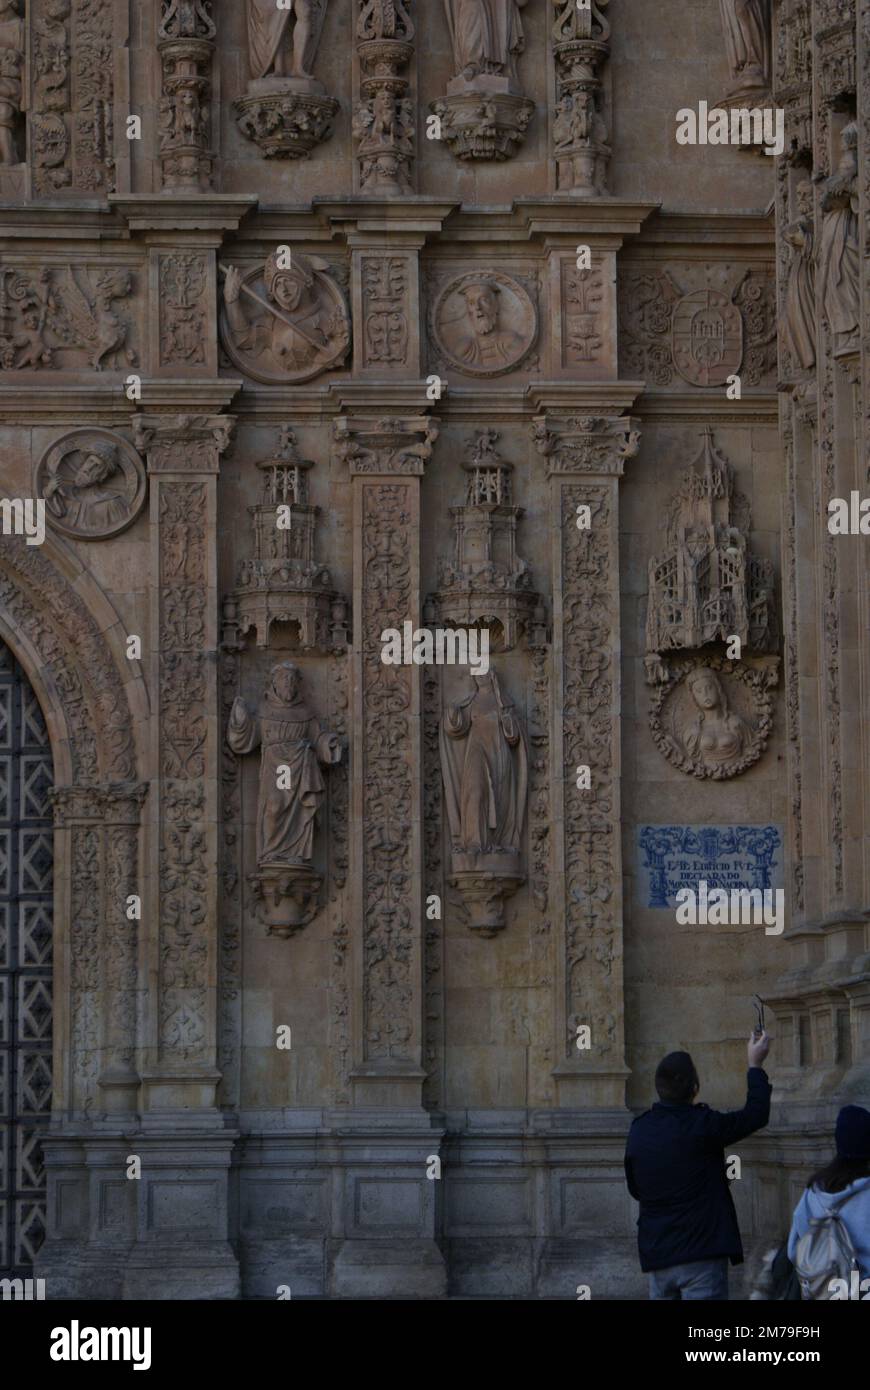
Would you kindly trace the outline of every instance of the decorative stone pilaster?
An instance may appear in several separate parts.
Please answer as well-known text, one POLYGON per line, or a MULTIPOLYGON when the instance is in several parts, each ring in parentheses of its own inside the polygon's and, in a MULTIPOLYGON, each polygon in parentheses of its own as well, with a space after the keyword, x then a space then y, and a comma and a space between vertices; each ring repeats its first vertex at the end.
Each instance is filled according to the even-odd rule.
POLYGON ((70 1109, 76 1114, 96 1103, 102 1112, 135 1111, 138 1107, 137 1028, 139 917, 127 915, 130 896, 142 897, 139 839, 140 817, 148 787, 131 782, 104 786, 56 788, 51 794, 56 828, 62 838, 61 862, 69 864, 69 911, 74 930, 67 948, 72 1001, 68 1045, 64 1050, 69 1066, 70 1109))
POLYGON ((622 968, 622 867, 620 814, 620 632, 618 488, 626 459, 636 455, 639 435, 633 420, 624 418, 559 418, 543 414, 534 420, 534 438, 551 480, 551 511, 553 530, 553 686, 552 825, 550 909, 557 941, 555 1019, 557 1061, 553 1070, 560 1108, 622 1107, 625 1077, 622 968), (591 1049, 577 1051, 579 1026, 591 1027, 591 1049))
POLYGON ((359 10, 356 51, 359 67, 359 99, 354 111, 353 130, 357 141, 358 187, 362 193, 385 196, 407 193, 413 189, 416 115, 412 87, 415 30, 411 15, 411 0, 357 0, 359 10))
POLYGON ((211 139, 212 66, 217 32, 208 0, 161 0, 158 43, 162 72, 162 90, 159 109, 159 144, 164 191, 192 193, 210 188, 213 162, 211 139))
POLYGON ((158 939, 152 942, 151 977, 157 981, 147 1033, 146 1110, 207 1109, 214 1104, 216 1046, 217 904, 217 795, 220 760, 216 651, 218 643, 216 524, 216 487, 221 455, 229 444, 233 420, 225 416, 134 416, 137 444, 146 455, 151 483, 152 566, 155 578, 152 617, 151 682, 154 704, 152 752, 158 783, 150 814, 156 859, 153 868, 151 916, 158 925, 158 939))
POLYGON ((352 945, 355 959, 351 1079, 355 1105, 413 1110, 421 1107, 423 1030, 422 955, 424 945, 421 686, 420 668, 383 664, 381 634, 408 621, 420 625, 420 481, 438 431, 433 421, 421 416, 386 420, 342 417, 335 423, 337 454, 348 464, 354 489, 354 633, 352 649, 351 739, 355 754, 350 802, 352 919, 359 933, 352 945))
POLYGON ((550 0, 557 13, 552 30, 555 71, 555 100, 552 133, 555 167, 555 189, 559 192, 570 192, 579 197, 594 197, 607 193, 607 174, 611 152, 608 120, 606 114, 601 72, 610 55, 610 25, 604 13, 610 0, 594 0, 584 8, 572 0, 550 0))

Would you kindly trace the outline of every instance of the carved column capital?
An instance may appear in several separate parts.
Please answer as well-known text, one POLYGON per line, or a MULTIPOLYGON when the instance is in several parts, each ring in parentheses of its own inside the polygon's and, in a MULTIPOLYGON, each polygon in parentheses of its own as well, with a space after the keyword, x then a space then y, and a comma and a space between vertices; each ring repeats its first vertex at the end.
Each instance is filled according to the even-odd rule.
POLYGON ((579 474, 622 477, 626 460, 634 457, 639 452, 640 430, 639 421, 631 417, 609 417, 589 416, 569 418, 544 414, 536 417, 532 423, 532 435, 537 450, 546 461, 549 476, 579 474))
POLYGON ((439 432, 438 423, 426 416, 391 418, 340 417, 335 423, 335 445, 338 456, 348 464, 351 476, 391 475, 422 476, 439 432))
POLYGON ((132 420, 136 448, 147 457, 148 474, 168 473, 218 474, 221 457, 231 442, 235 421, 234 417, 218 415, 154 415, 136 414, 132 420))

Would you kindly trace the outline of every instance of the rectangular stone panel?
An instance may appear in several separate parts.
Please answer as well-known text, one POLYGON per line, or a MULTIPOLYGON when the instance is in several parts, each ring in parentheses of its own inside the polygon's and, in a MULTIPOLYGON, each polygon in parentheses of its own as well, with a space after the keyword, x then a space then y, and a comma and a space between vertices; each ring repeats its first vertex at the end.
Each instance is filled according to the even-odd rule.
POLYGON ((495 1172, 470 1177, 449 1177, 446 1186, 446 1227, 448 1235, 454 1237, 479 1235, 487 1228, 501 1235, 529 1235, 533 1233, 533 1190, 531 1177, 506 1178, 495 1172))
POLYGON ((558 1234, 564 1236, 592 1237, 604 1239, 609 1237, 622 1239, 633 1231, 634 1221, 632 1206, 622 1178, 598 1177, 592 1176, 587 1172, 574 1174, 558 1173, 553 1175, 554 1206, 558 1222, 558 1234))
POLYGON ((424 1235, 424 1204, 421 1180, 396 1177, 373 1177, 350 1174, 348 1178, 350 1195, 349 1235, 424 1235))
POLYGON ((315 1179, 278 1177, 267 1179, 243 1179, 241 1224, 243 1231, 274 1237, 300 1229, 326 1229, 328 1215, 328 1186, 325 1178, 315 1179))
POLYGON ((150 1181, 147 1197, 147 1226, 150 1233, 172 1233, 180 1228, 187 1232, 201 1232, 208 1235, 216 1231, 219 1221, 221 1200, 219 1183, 209 1180, 186 1180, 177 1177, 150 1181))

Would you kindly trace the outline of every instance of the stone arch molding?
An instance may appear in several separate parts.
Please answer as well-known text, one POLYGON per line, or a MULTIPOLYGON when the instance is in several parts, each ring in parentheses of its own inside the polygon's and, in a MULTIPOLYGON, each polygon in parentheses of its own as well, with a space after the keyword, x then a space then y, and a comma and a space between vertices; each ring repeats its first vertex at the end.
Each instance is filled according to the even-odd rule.
POLYGON ((138 926, 125 915, 128 895, 140 893, 139 828, 147 787, 138 777, 140 762, 132 731, 147 728, 148 700, 142 675, 126 658, 125 630, 109 600, 64 541, 49 536, 41 547, 30 547, 23 538, 6 538, 0 556, 0 637, 10 646, 35 690, 47 722, 55 768, 55 852, 54 877, 56 1025, 54 1035, 54 1110, 69 1117, 136 1108, 139 1079, 137 1069, 138 926))

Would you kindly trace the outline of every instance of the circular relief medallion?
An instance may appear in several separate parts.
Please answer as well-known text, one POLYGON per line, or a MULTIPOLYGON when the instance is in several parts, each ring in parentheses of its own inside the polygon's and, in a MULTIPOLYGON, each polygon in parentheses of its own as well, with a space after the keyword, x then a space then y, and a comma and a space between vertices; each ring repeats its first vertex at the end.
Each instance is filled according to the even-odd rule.
POLYGON ((739 309, 726 295, 717 290, 707 289, 688 294, 675 305, 672 322, 672 347, 675 366, 685 381, 698 386, 720 386, 726 384, 728 377, 739 372, 743 356, 743 320, 739 309))
POLYGON ((343 362, 351 342, 350 320, 342 291, 322 259, 293 252, 285 268, 274 253, 263 266, 245 274, 231 266, 223 267, 223 298, 220 321, 222 345, 235 366, 251 378, 268 385, 307 381, 343 362))
POLYGON ((476 376, 496 376, 517 369, 532 347, 539 332, 537 310, 530 295, 520 283, 499 271, 484 270, 468 273, 450 282, 440 291, 433 305, 431 321, 433 340, 445 360, 461 373, 476 376))
POLYGON ((36 466, 34 474, 34 494, 45 501, 46 519, 56 531, 71 538, 89 540, 107 539, 121 533, 134 522, 143 507, 147 483, 145 470, 139 455, 121 436, 104 429, 87 428, 73 431, 51 445, 36 466))
POLYGON ((656 692, 650 712, 650 728, 657 747, 672 765, 697 778, 724 780, 742 773, 759 759, 767 744, 772 727, 773 711, 772 689, 778 677, 778 665, 755 668, 719 657, 703 661, 679 661, 667 666, 667 676, 656 692))

